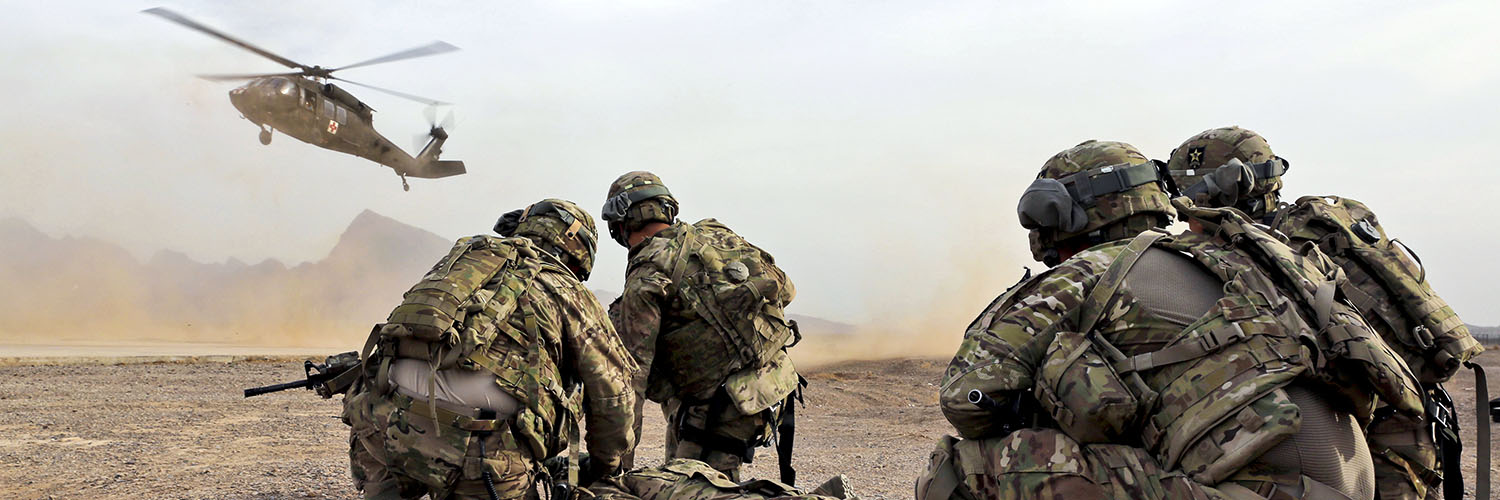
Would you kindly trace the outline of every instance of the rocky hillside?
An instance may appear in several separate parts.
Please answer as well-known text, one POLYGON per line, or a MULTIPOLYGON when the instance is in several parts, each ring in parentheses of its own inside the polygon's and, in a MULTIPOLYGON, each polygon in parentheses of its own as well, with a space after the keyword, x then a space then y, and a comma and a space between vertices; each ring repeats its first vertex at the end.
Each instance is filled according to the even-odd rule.
POLYGON ((142 263, 118 246, 91 238, 53 238, 16 219, 0 220, 0 281, 11 285, 0 289, 0 341, 163 339, 247 343, 269 342, 311 345, 344 344, 361 340, 369 324, 381 320, 411 282, 422 275, 449 247, 450 241, 429 232, 365 210, 353 220, 324 259, 292 266, 271 259, 253 265, 234 260, 218 263, 200 263, 179 252, 161 251, 142 263))

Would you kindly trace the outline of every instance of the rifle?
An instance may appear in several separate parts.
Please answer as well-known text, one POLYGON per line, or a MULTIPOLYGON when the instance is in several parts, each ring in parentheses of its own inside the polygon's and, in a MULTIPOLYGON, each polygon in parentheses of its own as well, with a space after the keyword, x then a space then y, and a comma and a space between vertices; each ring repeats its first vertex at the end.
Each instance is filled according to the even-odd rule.
POLYGON ((259 387, 244 389, 244 398, 296 388, 308 388, 327 400, 334 395, 346 392, 360 372, 356 369, 361 365, 358 352, 351 351, 327 357, 325 363, 315 363, 310 360, 304 361, 305 379, 259 387))

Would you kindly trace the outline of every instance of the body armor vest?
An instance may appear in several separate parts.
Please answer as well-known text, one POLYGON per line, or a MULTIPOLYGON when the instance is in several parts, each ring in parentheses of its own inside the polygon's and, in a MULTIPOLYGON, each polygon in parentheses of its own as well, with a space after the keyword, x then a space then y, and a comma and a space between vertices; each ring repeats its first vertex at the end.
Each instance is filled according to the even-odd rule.
POLYGON ((1316 264, 1320 255, 1300 255, 1229 211, 1178 206, 1208 226, 1213 237, 1192 234, 1175 237, 1151 230, 1130 241, 1094 286, 1077 314, 1078 332, 1042 332, 1055 336, 1038 370, 1035 393, 1042 406, 1065 432, 1081 442, 1139 442, 1154 453, 1164 469, 1180 469, 1203 484, 1216 484, 1299 430, 1299 411, 1281 388, 1302 376, 1347 397, 1362 421, 1368 421, 1376 395, 1407 414, 1421 411, 1415 378, 1400 360, 1353 314, 1337 313, 1333 285, 1339 277, 1326 275, 1316 264), (1188 255, 1225 283, 1225 294, 1210 310, 1157 351, 1127 355, 1092 330, 1100 317, 1107 311, 1135 260, 1152 245, 1188 255))

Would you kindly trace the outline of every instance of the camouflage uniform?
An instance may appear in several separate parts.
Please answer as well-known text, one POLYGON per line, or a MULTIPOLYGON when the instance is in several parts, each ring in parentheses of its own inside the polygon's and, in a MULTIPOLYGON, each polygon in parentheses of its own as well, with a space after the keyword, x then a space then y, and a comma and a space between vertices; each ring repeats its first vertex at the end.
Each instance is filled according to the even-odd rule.
POLYGON ((768 480, 759 480, 737 483, 721 472, 700 461, 688 459, 674 459, 659 467, 635 470, 616 477, 605 479, 589 487, 590 495, 601 500, 768 500, 772 499, 823 500, 858 500, 858 496, 848 489, 848 479, 841 475, 834 477, 815 490, 805 493, 788 485, 768 480))
POLYGON ((1033 254, 1038 260, 1058 260, 1055 249, 1090 247, 1004 293, 972 324, 945 375, 939 398, 945 415, 966 441, 946 444, 953 459, 940 463, 946 445, 941 442, 932 467, 918 484, 930 491, 947 470, 958 468, 956 496, 1078 498, 1258 498, 1369 491, 1372 481, 1356 418, 1367 418, 1373 393, 1404 402, 1403 411, 1421 411, 1411 373, 1359 320, 1349 307, 1331 299, 1313 320, 1303 308, 1338 275, 1321 254, 1298 254, 1231 212, 1199 209, 1184 200, 1168 205, 1162 169, 1126 144, 1089 141, 1052 158, 1022 200, 1022 223, 1032 231, 1033 254), (1328 473, 1299 469, 1296 462, 1269 458, 1289 445, 1300 451, 1302 411, 1314 411, 1343 439, 1327 458, 1336 466, 1328 473), (1192 288, 1211 292, 1191 301, 1203 305, 1189 313, 1169 305, 1174 300, 1133 288, 1130 281, 1160 282, 1163 276, 1130 272, 1132 265, 1147 261, 1171 263, 1198 276, 1192 288), (1178 211, 1211 228, 1209 234, 1168 235, 1143 229, 1162 224, 1178 211), (973 390, 995 399, 983 407, 969 401, 973 390), (1245 250, 1253 244, 1258 259, 1245 250))
MULTIPOLYGON (((717 371, 729 356, 707 344, 730 324, 753 321, 757 327, 786 328, 780 311, 796 292, 767 253, 751 245, 745 250, 756 255, 775 291, 762 299, 766 303, 753 318, 725 317, 736 313, 709 306, 715 317, 704 317, 692 291, 691 278, 710 272, 694 252, 702 240, 720 238, 735 240, 743 249, 748 244, 711 218, 693 225, 675 220, 675 203, 655 175, 645 172, 631 172, 614 182, 609 195, 616 208, 607 203, 605 218, 620 243, 645 220, 672 224, 630 248, 625 285, 619 304, 616 327, 641 368, 636 383, 640 398, 660 402, 667 421, 666 457, 702 460, 737 481, 740 464, 751 459, 754 447, 770 444, 771 431, 781 420, 800 379, 782 346, 774 346, 764 361, 735 369, 726 375, 717 371), (650 198, 621 202, 643 186, 657 188, 650 198), (638 215, 644 204, 647 216, 638 215)), ((722 273, 732 274, 730 265, 722 273)))
MULTIPOLYGON (((430 360, 434 380, 445 374, 484 372, 521 407, 509 415, 499 415, 432 396, 420 397, 432 388, 398 386, 387 373, 395 360, 424 356, 391 337, 391 332, 402 328, 399 306, 389 322, 377 328, 366 348, 366 376, 345 401, 345 419, 351 426, 351 470, 356 486, 369 498, 492 498, 520 498, 529 495, 539 472, 538 460, 561 452, 577 432, 575 416, 586 407, 587 443, 600 471, 617 470, 621 456, 633 448, 634 394, 630 384, 635 366, 594 295, 578 280, 592 262, 593 242, 581 247, 572 232, 592 238, 593 226, 590 216, 563 200, 548 200, 503 218, 496 230, 509 238, 479 236, 463 239, 408 296, 408 302, 425 284, 452 289, 442 277, 468 272, 459 256, 486 249, 500 249, 514 253, 513 265, 479 281, 489 283, 478 293, 499 288, 492 299, 467 308, 469 319, 461 325, 498 331, 500 336, 451 367, 430 360), (531 279, 513 279, 517 270, 534 270, 531 279), (558 212, 538 214, 543 205, 558 212), (495 318, 491 311, 513 311, 495 318), (576 221, 571 227, 558 218, 576 221), (487 491, 486 481, 491 482, 494 492, 487 491)), ((464 341, 449 335, 450 343, 464 341)))
MULTIPOLYGON (((1367 221, 1375 230, 1371 242, 1394 248, 1394 240, 1387 238, 1369 208, 1356 201, 1334 197, 1303 197, 1290 205, 1278 202, 1287 162, 1274 154, 1265 139, 1254 132, 1236 126, 1207 130, 1188 139, 1173 152, 1168 165, 1177 184, 1192 194, 1199 205, 1234 207, 1286 235, 1293 246, 1315 244, 1334 258, 1349 278, 1341 289, 1350 296, 1371 327, 1404 359, 1423 384, 1429 397, 1442 389, 1440 385, 1483 349, 1448 305, 1420 278, 1423 273, 1408 261, 1383 264, 1396 269, 1375 269, 1371 263, 1339 258, 1352 246, 1338 237, 1319 216, 1333 214, 1353 221, 1367 221), (1407 304, 1417 304, 1418 316, 1429 316, 1434 320, 1430 330, 1403 312, 1407 304), (1393 287, 1380 281, 1381 274, 1397 275, 1402 285, 1393 287)), ((1366 432, 1374 459, 1379 499, 1436 499, 1440 492, 1439 452, 1429 422, 1420 417, 1403 414, 1385 406, 1376 411, 1377 416, 1366 432)))

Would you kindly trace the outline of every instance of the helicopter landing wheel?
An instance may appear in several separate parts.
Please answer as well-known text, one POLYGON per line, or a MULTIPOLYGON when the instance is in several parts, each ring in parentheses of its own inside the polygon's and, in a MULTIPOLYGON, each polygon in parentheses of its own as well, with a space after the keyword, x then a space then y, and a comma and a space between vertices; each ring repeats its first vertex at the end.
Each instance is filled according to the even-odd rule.
POLYGON ((409 192, 410 188, 405 176, 403 175, 402 174, 401 179, 403 190, 404 191, 409 192))
POLYGON ((260 143, 264 145, 268 145, 271 143, 272 135, 270 130, 262 130, 259 134, 259 139, 260 143))

